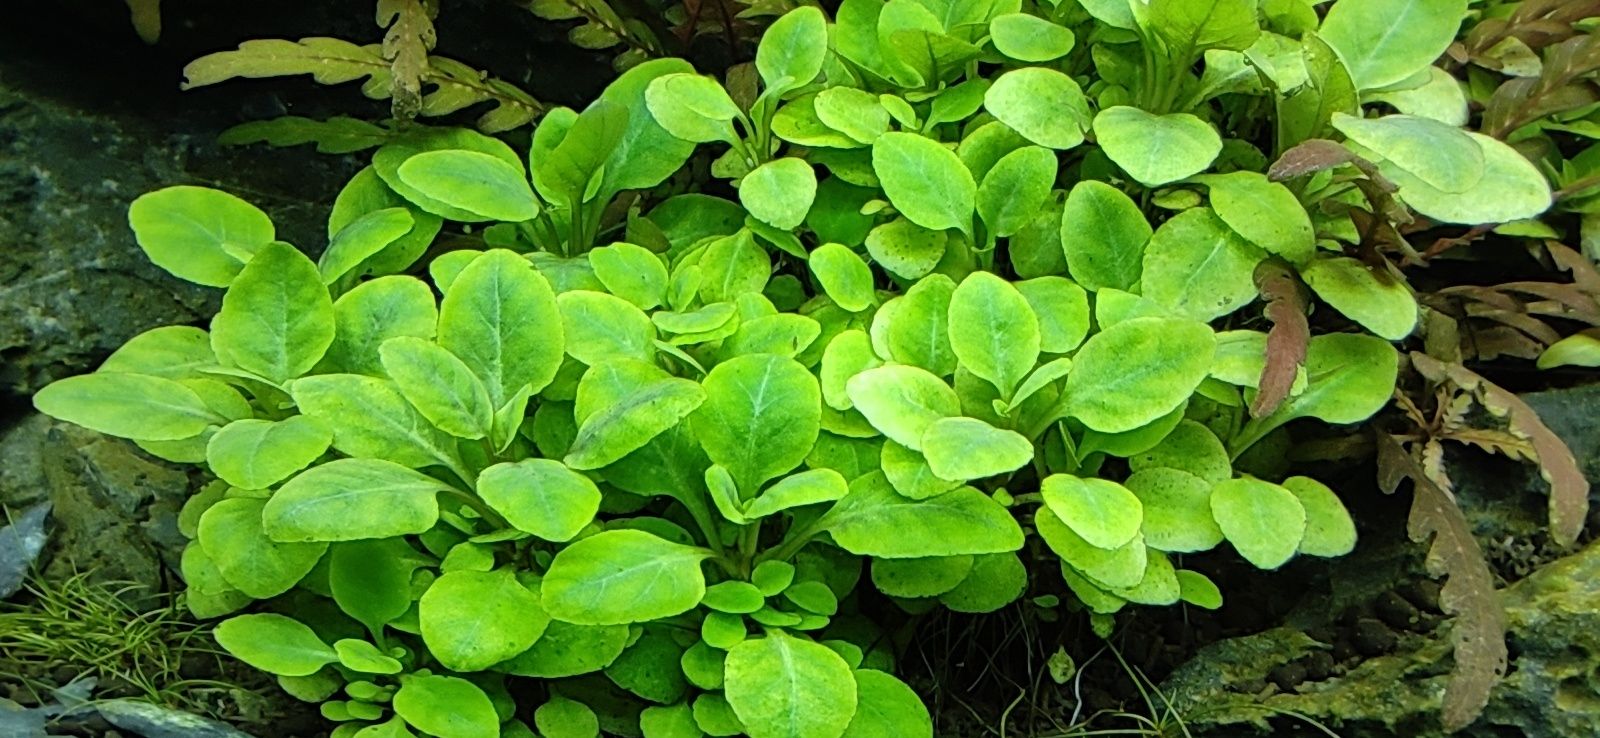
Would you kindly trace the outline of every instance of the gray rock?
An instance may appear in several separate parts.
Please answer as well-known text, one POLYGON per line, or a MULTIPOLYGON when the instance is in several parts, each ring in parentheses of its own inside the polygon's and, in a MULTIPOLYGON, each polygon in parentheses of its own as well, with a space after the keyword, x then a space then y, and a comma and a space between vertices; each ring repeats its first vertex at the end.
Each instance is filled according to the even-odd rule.
POLYGON ((42 550, 47 539, 45 521, 51 508, 51 502, 41 502, 27 509, 8 526, 0 529, 0 600, 5 599, 17 591, 42 550))
POLYGON ((253 738, 248 734, 222 723, 187 713, 133 700, 115 700, 97 704, 100 715, 117 727, 145 738, 253 738))

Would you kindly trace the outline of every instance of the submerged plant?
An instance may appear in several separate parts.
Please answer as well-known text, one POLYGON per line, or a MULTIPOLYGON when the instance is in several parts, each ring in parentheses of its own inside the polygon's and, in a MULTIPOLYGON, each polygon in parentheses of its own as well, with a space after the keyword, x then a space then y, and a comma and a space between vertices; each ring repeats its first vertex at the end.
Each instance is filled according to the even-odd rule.
POLYGON ((93 374, 58 381, 36 395, 38 408, 217 476, 183 511, 194 535, 182 563, 195 613, 222 617, 217 642, 342 723, 336 736, 626 735, 815 738, 933 735, 927 709, 902 681, 863 580, 908 611, 995 612, 1045 582, 1064 582, 1103 633, 1127 604, 1220 606, 1219 588, 1180 559, 1226 542, 1253 566, 1274 570, 1298 554, 1339 556, 1355 546, 1354 524, 1331 488, 1273 462, 1293 420, 1358 424, 1388 404, 1418 305, 1391 261, 1405 263, 1407 206, 1442 221, 1530 218, 1550 204, 1540 173, 1504 144, 1419 115, 1363 116, 1362 101, 1424 85, 1462 18, 1462 3, 1339 1, 1321 24, 1311 4, 1178 0, 1040 4, 846 0, 834 25, 815 7, 788 12, 762 37, 753 75, 725 88, 676 59, 633 66, 582 112, 557 108, 541 119, 526 153, 467 129, 412 129, 385 143, 334 202, 327 247, 316 261, 278 239, 268 215, 224 192, 176 186, 137 199, 129 220, 151 260, 181 278, 227 290, 210 329, 170 326, 135 337, 93 374), (737 186, 739 204, 696 191, 662 199, 649 195, 706 143, 724 145, 710 171, 737 186), (1329 305, 1361 330, 1314 333, 1307 312, 1329 305), (437 239, 445 221, 461 224, 466 238, 437 239))

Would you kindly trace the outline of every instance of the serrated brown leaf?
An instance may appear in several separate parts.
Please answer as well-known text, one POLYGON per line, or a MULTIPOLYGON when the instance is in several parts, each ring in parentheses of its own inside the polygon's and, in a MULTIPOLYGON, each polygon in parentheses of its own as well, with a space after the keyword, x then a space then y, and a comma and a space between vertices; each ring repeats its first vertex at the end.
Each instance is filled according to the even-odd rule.
POLYGON ((432 50, 436 42, 436 31, 433 24, 436 7, 431 1, 417 0, 378 0, 377 20, 380 26, 386 26, 387 30, 382 45, 383 57, 389 61, 393 85, 391 103, 392 116, 400 120, 413 120, 423 109, 422 87, 429 70, 428 52, 432 50))
POLYGON ((1485 451, 1521 461, 1536 461, 1536 453, 1532 445, 1527 439, 1521 438, 1507 431, 1482 428, 1463 428, 1446 433, 1443 438, 1478 447, 1485 451))
POLYGON ((1306 290, 1290 266, 1279 258, 1262 261, 1255 269, 1254 278, 1258 292, 1266 304, 1264 314, 1273 325, 1268 333, 1265 360, 1257 392, 1250 409, 1253 417, 1264 417, 1275 411, 1288 396, 1305 360, 1310 333, 1306 315, 1308 303, 1306 290))
POLYGON ((1558 268, 1571 273, 1575 285, 1588 294, 1600 296, 1600 271, 1592 261, 1574 249, 1554 241, 1545 241, 1544 245, 1558 268))
POLYGON ((1540 420, 1536 412, 1520 398, 1461 365, 1441 362, 1418 352, 1411 352, 1412 365, 1431 381, 1438 383, 1447 381, 1474 395, 1485 409, 1507 421, 1509 433, 1528 441, 1542 476, 1550 486, 1549 514, 1552 539, 1562 545, 1572 545, 1581 531, 1588 512, 1589 483, 1568 446, 1540 420))
POLYGON ((1413 498, 1407 525, 1408 535, 1413 542, 1429 544, 1425 564, 1430 575, 1444 579, 1439 602, 1446 613, 1456 616, 1451 632, 1455 663, 1442 700, 1441 719, 1447 732, 1461 729, 1475 720, 1487 703, 1493 689, 1504 676, 1507 660, 1505 612, 1494 587, 1494 578, 1464 516, 1449 495, 1438 486, 1395 438, 1381 431, 1376 433, 1379 486, 1392 493, 1405 478, 1413 481, 1413 498))

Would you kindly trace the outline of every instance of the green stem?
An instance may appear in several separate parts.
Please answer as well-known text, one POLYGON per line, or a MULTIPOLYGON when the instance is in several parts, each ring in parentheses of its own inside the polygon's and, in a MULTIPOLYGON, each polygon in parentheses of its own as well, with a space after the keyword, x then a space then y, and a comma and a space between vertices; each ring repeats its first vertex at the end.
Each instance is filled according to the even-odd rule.
POLYGON ((468 493, 452 487, 447 493, 458 499, 465 505, 473 510, 483 519, 491 524, 497 529, 507 529, 512 527, 506 519, 473 494, 468 493))

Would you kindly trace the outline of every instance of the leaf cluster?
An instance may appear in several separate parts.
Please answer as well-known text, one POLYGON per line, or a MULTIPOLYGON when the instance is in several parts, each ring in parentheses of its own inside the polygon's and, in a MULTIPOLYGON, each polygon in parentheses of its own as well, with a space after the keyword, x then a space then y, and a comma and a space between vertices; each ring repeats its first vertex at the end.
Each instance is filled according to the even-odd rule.
MULTIPOLYGON (((1222 592, 1180 557, 1227 544, 1252 566, 1275 570, 1297 555, 1340 556, 1356 545, 1353 521, 1332 489, 1282 464, 1290 422, 1361 423, 1391 402, 1406 340, 1424 313, 1399 267, 1419 259, 1405 238, 1421 220, 1472 225, 1536 218, 1553 200, 1544 174, 1503 140, 1464 129, 1466 99, 1436 61, 1458 36, 1465 0, 1338 0, 1321 17, 1312 2, 846 0, 832 19, 814 6, 784 12, 763 34, 752 64, 717 80, 674 58, 636 63, 584 110, 550 109, 523 145, 458 128, 382 129, 339 123, 342 148, 381 144, 332 206, 328 244, 316 261, 278 238, 269 216, 242 200, 204 187, 168 187, 135 200, 129 222, 151 260, 179 277, 227 291, 209 328, 163 327, 134 338, 94 373, 53 383, 34 398, 38 409, 206 470, 217 479, 186 505, 184 575, 196 613, 223 617, 217 642, 342 723, 339 736, 643 735, 823 738, 932 735, 927 709, 894 674, 896 655, 863 590, 873 588, 906 611, 995 612, 1036 586, 1064 586, 1103 632, 1128 604, 1220 606, 1222 592), (693 160, 691 191, 663 197, 662 185, 693 160), (519 679, 540 679, 539 705, 517 705, 519 679)), ((389 50, 320 39, 210 61, 203 77, 310 72, 392 94, 427 46, 422 3, 394 2, 389 50)), ((1505 417, 1513 432, 1541 444, 1526 414, 1461 368, 1435 374, 1505 417)), ((441 84, 421 104, 471 104, 441 84)), ((1575 524, 1567 485, 1555 525, 1575 524)), ((1440 565, 1457 572, 1471 537, 1440 565)), ((1431 514, 1417 536, 1449 527, 1431 514)))

